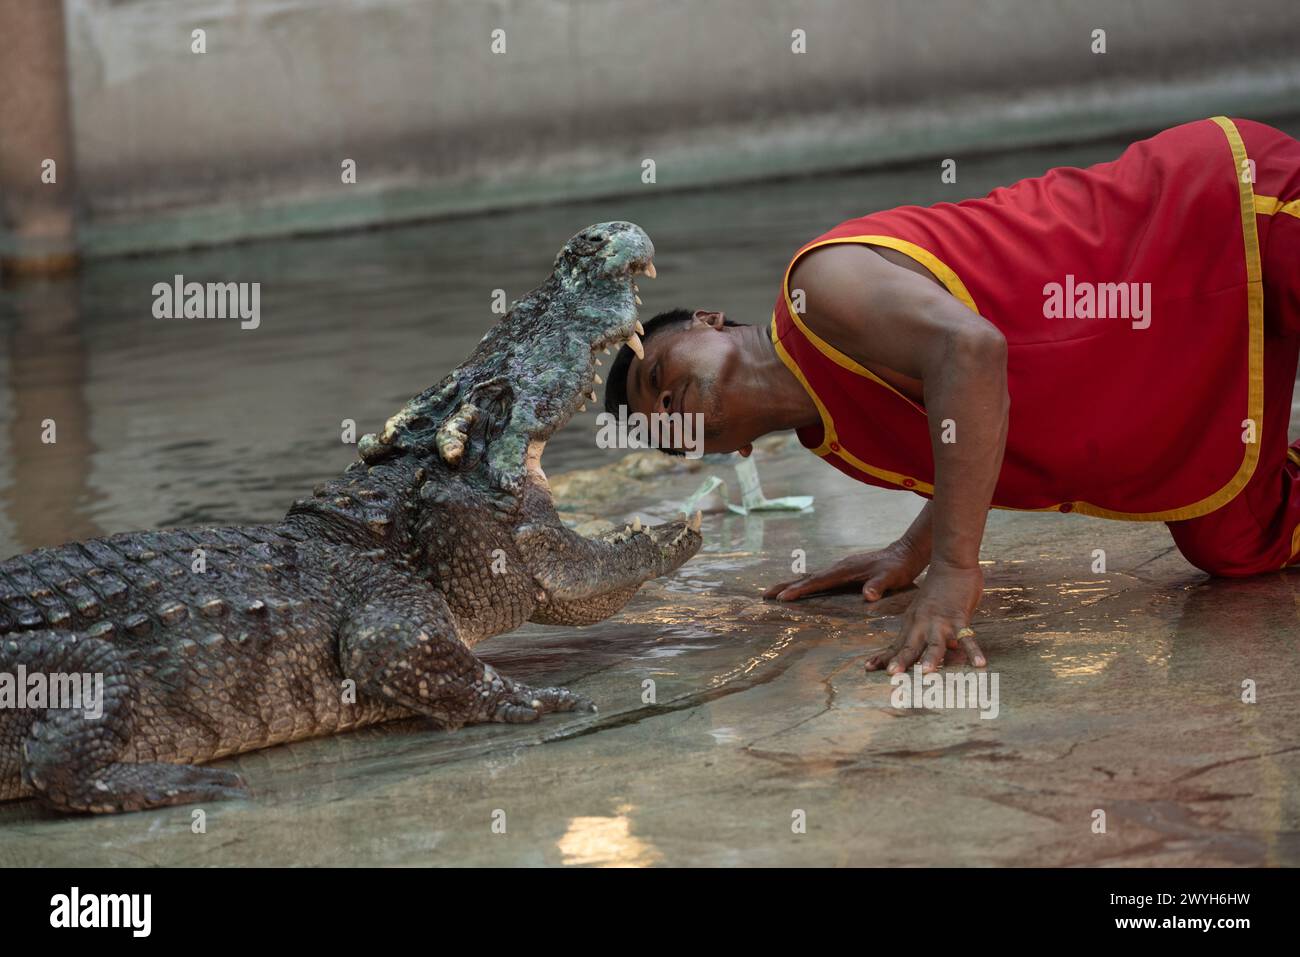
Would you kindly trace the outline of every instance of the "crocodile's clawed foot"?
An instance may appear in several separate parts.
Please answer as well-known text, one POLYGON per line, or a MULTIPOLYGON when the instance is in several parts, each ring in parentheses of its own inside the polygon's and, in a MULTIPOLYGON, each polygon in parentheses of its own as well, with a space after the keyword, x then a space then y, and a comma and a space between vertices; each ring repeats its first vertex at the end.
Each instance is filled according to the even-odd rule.
POLYGON ((509 692, 501 699, 493 713, 492 720, 505 723, 526 723, 537 721, 543 714, 566 712, 581 712, 594 713, 598 708, 589 698, 560 687, 535 689, 515 683, 509 692))
POLYGON ((29 778, 46 804, 60 810, 99 813, 133 811, 196 803, 249 798, 248 787, 239 775, 222 769, 186 765, 114 763, 95 770, 83 779, 70 774, 50 780, 32 773, 29 778))
POLYGON ((146 789, 144 795, 146 807, 158 807, 207 801, 217 801, 247 799, 250 795, 250 789, 241 775, 231 771, 216 768, 180 765, 159 767, 155 765, 153 774, 146 781, 146 789))

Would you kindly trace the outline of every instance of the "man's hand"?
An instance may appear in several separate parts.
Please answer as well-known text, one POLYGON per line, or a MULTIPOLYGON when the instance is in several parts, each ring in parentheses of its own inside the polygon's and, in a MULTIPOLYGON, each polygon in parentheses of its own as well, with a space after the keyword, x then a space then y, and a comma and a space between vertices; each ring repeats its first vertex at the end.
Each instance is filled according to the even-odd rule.
POLYGON ((892 648, 870 656, 865 669, 871 671, 884 667, 890 675, 906 671, 919 660, 923 673, 933 672, 943 664, 948 649, 962 648, 973 667, 984 667, 988 661, 967 626, 982 594, 983 576, 978 564, 969 568, 933 563, 913 602, 903 617, 899 639, 892 648))
POLYGON ((806 596, 861 583, 863 598, 869 602, 877 601, 889 592, 909 587, 925 568, 930 557, 904 539, 879 550, 850 556, 821 571, 793 580, 780 583, 768 589, 762 597, 782 601, 792 601, 806 596))

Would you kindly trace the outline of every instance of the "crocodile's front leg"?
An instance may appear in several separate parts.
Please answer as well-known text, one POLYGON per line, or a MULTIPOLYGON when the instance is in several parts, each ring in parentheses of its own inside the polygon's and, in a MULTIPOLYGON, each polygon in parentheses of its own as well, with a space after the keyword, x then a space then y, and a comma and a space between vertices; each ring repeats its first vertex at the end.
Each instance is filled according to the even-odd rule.
POLYGON ((479 660, 459 638, 456 622, 442 595, 428 583, 394 570, 385 570, 366 588, 356 609, 346 618, 340 630, 339 661, 343 675, 356 681, 359 690, 394 702, 450 728, 485 722, 519 723, 537 720, 543 713, 597 710, 589 699, 559 687, 533 689, 500 675, 490 666, 479 660))

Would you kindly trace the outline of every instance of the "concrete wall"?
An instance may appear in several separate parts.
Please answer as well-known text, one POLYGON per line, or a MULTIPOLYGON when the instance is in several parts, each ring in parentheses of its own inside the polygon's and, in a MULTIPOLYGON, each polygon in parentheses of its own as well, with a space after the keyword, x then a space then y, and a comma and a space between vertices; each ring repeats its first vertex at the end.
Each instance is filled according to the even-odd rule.
POLYGON ((1300 110, 1300 17, 1294 0, 790 0, 711 0, 66 0, 75 143, 86 247, 96 254, 373 223, 643 188, 640 161, 655 158, 659 188, 680 187, 1119 132, 1138 132, 1223 110, 1260 116, 1300 110), (339 166, 346 157, 358 163, 359 183, 342 185, 339 166), (1106 29, 1107 54, 1090 52, 1093 29, 1106 29), (794 29, 807 31, 807 54, 790 52, 794 29), (207 53, 190 52, 193 29, 206 30, 207 53), (491 33, 505 30, 506 54, 492 54, 491 33))

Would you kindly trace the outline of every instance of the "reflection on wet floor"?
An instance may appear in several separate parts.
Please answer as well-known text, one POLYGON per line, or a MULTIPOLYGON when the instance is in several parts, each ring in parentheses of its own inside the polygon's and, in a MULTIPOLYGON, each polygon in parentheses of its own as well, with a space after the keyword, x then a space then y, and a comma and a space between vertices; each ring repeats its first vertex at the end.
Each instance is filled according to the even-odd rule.
POLYGON ((653 846, 639 839, 631 833, 631 820, 629 814, 634 808, 625 805, 620 807, 616 816, 604 817, 578 817, 570 821, 567 830, 557 843, 564 864, 598 866, 647 866, 660 863, 663 857, 653 846))
MULTIPOLYGON (((1180 559, 1162 525, 1006 512, 991 515, 984 566, 988 587, 974 626, 1001 680, 998 718, 984 721, 975 710, 897 709, 886 676, 864 672, 864 658, 890 641, 912 595, 891 595, 869 610, 851 593, 784 605, 758 600, 764 585, 788 576, 796 549, 812 568, 891 541, 912 521, 921 498, 858 486, 788 441, 763 446, 757 458, 768 495, 815 495, 815 508, 799 514, 705 516, 706 549, 672 578, 648 585, 619 618, 582 631, 531 626, 478 648, 496 668, 527 683, 565 684, 594 698, 600 713, 441 733, 414 721, 256 752, 223 762, 252 783, 251 800, 207 807, 207 833, 193 834, 189 808, 105 818, 57 818, 29 801, 0 805, 0 864, 801 864, 1300 864, 1298 633, 1300 578, 1284 573, 1238 582, 1211 582, 1180 559), (1094 810, 1107 810, 1107 833, 1092 832, 1094 810), (1093 569, 1096 548, 1106 552, 1106 571, 1093 569)), ((79 284, 16 290, 1 299, 0 555, 87 534, 178 523, 275 519, 297 495, 353 458, 338 429, 350 417, 365 431, 460 360, 491 321, 491 289, 518 296, 547 271, 555 246, 583 224, 616 216, 641 221, 656 240, 661 279, 641 289, 649 310, 683 304, 719 305, 738 319, 764 319, 787 252, 832 222, 872 207, 941 198, 930 176, 895 173, 538 211, 360 235, 92 265, 79 284), (262 328, 162 322, 148 316, 151 284, 173 274, 264 280, 262 328), (58 443, 44 446, 31 421, 57 418, 58 443)), ((591 438, 593 422, 571 424, 546 453, 562 508, 575 522, 667 517, 711 473, 735 482, 729 461, 639 460, 561 478, 555 473, 605 462, 591 438)), ((972 193, 1061 162, 1107 158, 1112 145, 964 164, 964 189, 972 193)))
POLYGON ((42 284, 14 301, 8 355, 8 377, 14 405, 7 412, 9 483, 3 502, 12 540, 39 546, 102 534, 91 514, 96 498, 89 485, 94 452, 85 389, 87 363, 75 283, 42 284))

